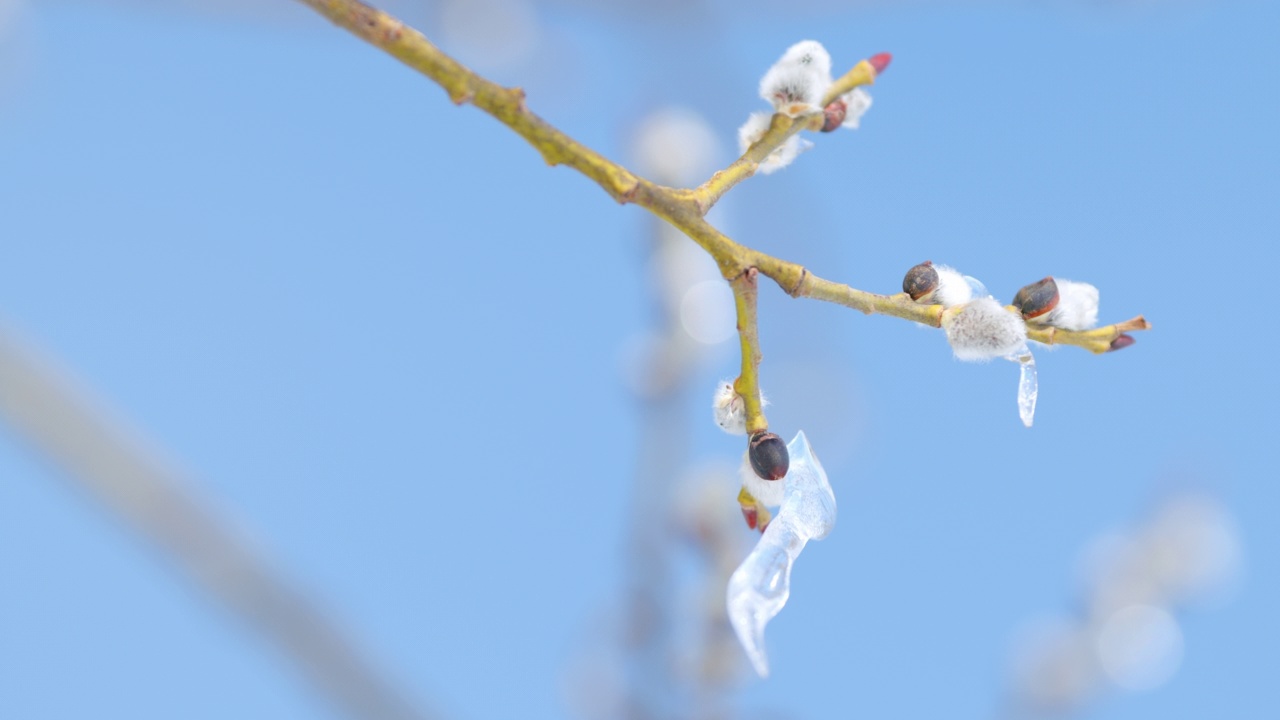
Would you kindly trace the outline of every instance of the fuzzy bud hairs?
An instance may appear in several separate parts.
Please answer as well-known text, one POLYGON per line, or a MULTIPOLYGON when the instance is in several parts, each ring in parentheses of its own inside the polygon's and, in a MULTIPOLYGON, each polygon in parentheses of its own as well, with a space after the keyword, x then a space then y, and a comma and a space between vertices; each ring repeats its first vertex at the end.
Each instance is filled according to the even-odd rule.
POLYGON ((929 260, 912 268, 904 280, 903 289, 915 302, 923 304, 938 304, 948 308, 971 301, 975 298, 989 296, 985 286, 975 278, 963 275, 953 268, 943 265, 935 265, 929 260))
POLYGON ((1096 326, 1099 303, 1099 290, 1088 283, 1059 279, 1050 276, 1020 289, 1014 299, 1013 305, 1018 308, 1027 322, 1072 330, 1084 330, 1096 326))
MULTIPOLYGON (((727 433, 735 435, 746 435, 745 400, 735 389, 732 381, 724 380, 718 384, 713 399, 712 409, 716 424, 727 433)), ((760 397, 762 407, 768 406, 768 400, 761 391, 760 397)))
POLYGON ((762 98, 773 105, 775 111, 785 113, 793 117, 815 109, 832 82, 830 56, 821 43, 810 39, 792 45, 775 64, 767 71, 760 84, 759 91, 762 98))
MULTIPOLYGON (((785 167, 793 162, 798 155, 812 147, 812 143, 797 136, 793 135, 760 162, 759 171, 764 174, 770 174, 785 167)), ((739 130, 739 140, 740 152, 745 154, 750 147, 760 140, 770 127, 772 115, 765 112, 754 112, 739 130)))
POLYGON ((871 108, 873 101, 871 95, 859 86, 840 98, 846 104, 845 119, 841 127, 852 129, 858 129, 862 116, 871 108))
POLYGON ((1010 356, 1025 351, 1027 336, 1025 323, 1021 317, 1007 310, 991 297, 981 298, 951 307, 942 315, 941 322, 956 358, 965 361, 982 361, 1010 356))
POLYGON ((768 480, 760 477, 752 466, 748 453, 744 453, 739 473, 743 486, 756 500, 759 504, 768 507, 778 507, 783 502, 785 487, 784 482, 776 480, 768 480))
POLYGON ((1084 330, 1094 327, 1097 323, 1099 304, 1099 290, 1094 286, 1087 283, 1055 278, 1059 293, 1058 306, 1049 313, 1047 323, 1068 330, 1084 330))

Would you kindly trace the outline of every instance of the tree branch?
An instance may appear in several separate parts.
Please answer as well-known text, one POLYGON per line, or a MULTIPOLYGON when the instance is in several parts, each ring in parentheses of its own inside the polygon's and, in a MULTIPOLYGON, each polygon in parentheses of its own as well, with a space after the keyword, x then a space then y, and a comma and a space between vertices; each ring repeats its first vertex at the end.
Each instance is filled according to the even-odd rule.
POLYGON ((758 369, 762 356, 759 346, 757 314, 757 301, 758 291, 757 278, 758 272, 756 268, 748 268, 730 282, 734 294, 742 361, 740 374, 735 383, 734 389, 743 398, 746 422, 746 432, 748 436, 767 429, 768 425, 763 412, 758 380, 758 369))
MULTIPOLYGON (((823 112, 817 111, 794 118, 776 113, 765 136, 732 164, 694 190, 664 187, 638 176, 569 137, 527 108, 522 89, 502 87, 480 76, 448 56, 417 31, 389 15, 355 0, 299 0, 349 31, 438 83, 455 103, 471 103, 514 130, 538 150, 550 165, 569 165, 598 184, 619 202, 638 204, 682 231, 715 259, 723 277, 735 288, 744 362, 739 391, 755 388, 759 349, 755 325, 756 286, 754 269, 775 281, 788 295, 834 302, 866 313, 887 315, 939 327, 942 307, 914 303, 906 294, 878 295, 820 278, 803 267, 738 244, 708 223, 703 216, 720 198, 740 182, 754 174, 760 162, 800 130, 820 130, 823 112)), ((1075 345, 1099 354, 1128 344, 1118 339, 1128 331, 1150 329, 1140 316, 1131 321, 1088 331, 1068 331, 1029 325, 1027 336, 1042 343, 1075 345)), ((871 60, 862 60, 834 83, 823 98, 824 106, 855 87, 873 83, 878 72, 871 60)), ((748 406, 748 429, 765 429, 763 414, 758 409, 758 392, 743 392, 748 406)))

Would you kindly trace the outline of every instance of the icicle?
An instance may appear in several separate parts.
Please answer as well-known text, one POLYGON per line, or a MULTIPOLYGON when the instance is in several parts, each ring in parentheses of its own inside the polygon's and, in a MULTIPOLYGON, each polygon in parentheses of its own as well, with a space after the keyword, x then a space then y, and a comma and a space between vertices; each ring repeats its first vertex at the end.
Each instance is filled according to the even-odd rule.
POLYGON ((1018 352, 1008 355, 1007 359, 1019 363, 1020 369, 1020 377, 1018 389, 1017 402, 1020 418, 1025 427, 1030 428, 1033 423, 1038 393, 1038 376, 1034 358, 1028 347, 1024 345, 1018 352))
POLYGON ((783 607, 789 599, 791 566, 810 539, 824 539, 834 526, 836 518, 836 502, 825 472, 809 445, 803 432, 799 432, 788 446, 790 469, 781 482, 785 483, 781 509, 765 530, 756 546, 729 579, 727 591, 728 615, 738 637, 757 672, 767 678, 769 670, 764 644, 764 627, 783 607))

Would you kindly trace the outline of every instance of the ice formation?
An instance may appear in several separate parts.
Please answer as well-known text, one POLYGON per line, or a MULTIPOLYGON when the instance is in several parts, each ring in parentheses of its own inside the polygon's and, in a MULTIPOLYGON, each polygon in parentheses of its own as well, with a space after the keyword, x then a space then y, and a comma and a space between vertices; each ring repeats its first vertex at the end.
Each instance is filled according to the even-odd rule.
POLYGON ((1030 428, 1033 423, 1038 395, 1038 376, 1034 358, 1028 347, 1024 345, 1019 351, 1005 358, 1020 364, 1020 375, 1017 398, 1017 402, 1020 418, 1025 427, 1030 428))
POLYGON ((727 590, 727 610, 732 625, 756 671, 763 677, 768 677, 769 668, 764 643, 764 627, 785 605, 789 597, 791 567, 808 541, 823 539, 831 532, 836 520, 836 501, 826 474, 802 431, 787 445, 791 460, 788 474, 783 478, 784 494, 780 511, 769 524, 755 547, 730 578, 727 590))

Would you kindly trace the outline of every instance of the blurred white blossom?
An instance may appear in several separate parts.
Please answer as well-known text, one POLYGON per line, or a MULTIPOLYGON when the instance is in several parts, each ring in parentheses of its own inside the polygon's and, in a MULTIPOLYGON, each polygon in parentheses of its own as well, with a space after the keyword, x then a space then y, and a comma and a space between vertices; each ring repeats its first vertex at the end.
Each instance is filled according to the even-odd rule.
POLYGON ((633 135, 631 151, 638 171, 658 183, 673 186, 689 186, 698 183, 713 171, 720 152, 720 146, 715 132, 701 115, 689 109, 680 107, 667 107, 648 114, 641 122, 633 135))
POLYGON ((528 0, 444 0, 439 4, 438 29, 444 41, 459 48, 472 62, 487 68, 505 67, 528 61, 539 47, 541 31, 533 3, 528 0))
POLYGON ((1084 596, 1077 612, 1024 633, 1016 657, 1015 695, 1024 710, 1034 715, 1057 714, 1078 710, 1107 686, 1130 691, 1150 690, 1167 682, 1177 671, 1184 654, 1184 637, 1175 612, 1232 584, 1241 566, 1239 538, 1230 515, 1220 503, 1204 494, 1184 493, 1164 498, 1146 522, 1130 531, 1103 533, 1084 553, 1084 596))

